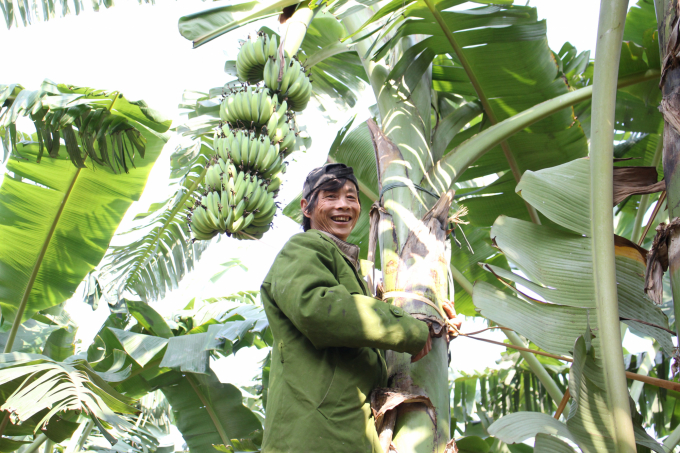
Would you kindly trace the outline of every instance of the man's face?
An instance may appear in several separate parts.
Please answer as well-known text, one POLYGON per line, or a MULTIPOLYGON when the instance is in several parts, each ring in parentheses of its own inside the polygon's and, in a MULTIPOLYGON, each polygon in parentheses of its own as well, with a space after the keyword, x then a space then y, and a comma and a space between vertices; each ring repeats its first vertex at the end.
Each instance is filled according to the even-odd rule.
POLYGON ((346 240, 352 231, 358 220, 360 208, 356 187, 351 181, 347 181, 343 187, 336 191, 319 190, 318 199, 316 206, 311 214, 305 212, 308 202, 303 199, 301 205, 304 215, 310 218, 311 228, 327 232, 337 237, 342 240, 346 240))

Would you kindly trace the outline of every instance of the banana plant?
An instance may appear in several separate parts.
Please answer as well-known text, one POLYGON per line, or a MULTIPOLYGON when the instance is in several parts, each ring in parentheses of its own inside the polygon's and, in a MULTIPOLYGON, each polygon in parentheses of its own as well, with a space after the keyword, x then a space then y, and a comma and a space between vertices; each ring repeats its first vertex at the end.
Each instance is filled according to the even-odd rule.
MULTIPOLYGON (((456 200, 469 208, 472 228, 488 228, 499 213, 543 223, 553 223, 515 194, 515 187, 524 171, 550 167, 587 155, 587 136, 570 107, 587 100, 593 92, 587 81, 582 89, 573 92, 562 72, 579 75, 589 68, 583 56, 571 66, 559 65, 547 45, 544 22, 538 21, 535 8, 498 5, 451 11, 460 1, 390 2, 376 10, 350 2, 333 2, 321 11, 334 15, 348 31, 343 41, 352 43, 376 98, 379 128, 352 131, 352 141, 363 135, 363 146, 351 146, 356 153, 340 152, 330 158, 358 167, 362 195, 373 201, 378 200, 386 210, 384 221, 394 226, 386 228, 379 244, 385 290, 410 290, 408 274, 419 274, 402 257, 409 240, 417 234, 420 219, 436 201, 427 191, 442 197, 452 197, 448 190, 456 187, 469 197, 456 200), (401 151, 389 155, 390 146, 375 149, 380 166, 370 159, 371 143, 391 141, 401 151), (362 176, 363 169, 379 178, 362 176), (363 159, 356 157, 364 149, 363 159)), ((411 367, 403 357, 391 356, 389 361, 432 397, 438 416, 437 436, 423 443, 416 433, 419 429, 430 429, 432 423, 425 413, 414 411, 396 425, 394 443, 398 451, 444 451, 449 434, 449 401, 444 390, 447 386, 444 346, 437 345, 429 356, 411 367)), ((229 7, 236 19, 225 19, 222 7, 181 18, 180 32, 197 46, 256 19, 250 10, 237 16, 237 6, 229 7)), ((435 265, 420 276, 416 291, 436 300, 446 297, 446 268, 435 265)), ((621 81, 621 85, 658 80, 659 72, 647 65, 621 81)), ((426 235, 418 238, 438 252, 445 256, 444 237, 430 238, 426 235)), ((410 311, 435 315, 421 304, 402 299, 396 301, 410 311)), ((446 223, 448 206, 440 199, 441 224, 446 223)), ((543 368, 533 362, 538 374, 543 368)), ((486 251, 482 259, 495 255, 486 251)), ((368 242, 365 234, 359 242, 368 242)), ((430 257, 432 263, 443 261, 430 257)), ((497 262, 505 267, 501 256, 497 262)), ((261 17, 273 12, 267 9, 261 17)))
POLYGON ((240 301, 249 294, 235 294, 231 296, 198 303, 194 301, 167 321, 146 303, 127 301, 127 310, 138 324, 131 325, 112 315, 100 331, 88 351, 88 359, 94 369, 109 373, 116 372, 122 375, 113 385, 123 394, 140 398, 156 388, 162 392, 171 407, 174 421, 192 451, 212 452, 216 448, 223 451, 250 442, 260 445, 262 424, 255 414, 243 404, 242 394, 234 385, 221 383, 209 366, 211 356, 217 357, 230 354, 248 346, 265 347, 271 345, 271 335, 263 309, 257 305, 240 301))
MULTIPOLYGON (((570 411, 577 413, 567 420, 567 427, 580 447, 588 451, 611 451, 615 448, 607 407, 582 402, 592 400, 592 395, 584 399, 578 395, 595 393, 606 399, 605 382, 601 364, 601 342, 609 341, 608 337, 595 336, 591 339, 589 326, 596 326, 599 314, 594 295, 594 285, 588 278, 591 272, 592 250, 590 243, 590 167, 588 159, 579 159, 560 166, 535 172, 526 172, 516 191, 561 229, 535 225, 525 221, 502 216, 497 219, 490 234, 498 248, 525 277, 490 264, 483 267, 496 278, 509 284, 504 292, 484 282, 476 282, 472 300, 482 315, 525 336, 542 349, 551 353, 574 358, 569 386, 574 402, 570 411), (588 351, 588 364, 578 363, 577 346, 581 340, 588 351), (582 368, 584 388, 580 388, 582 377, 574 378, 578 365, 582 368), (569 200, 559 198, 565 187, 569 188, 569 200), (539 296, 530 296, 517 285, 528 289, 539 296)), ((618 308, 622 321, 631 328, 655 339, 667 355, 672 356, 674 349, 666 316, 651 300, 643 297, 645 257, 646 251, 623 237, 615 239, 618 292, 618 308)), ((488 431, 506 442, 517 442, 516 438, 503 436, 506 430, 488 431)))
POLYGON ((0 245, 0 254, 3 270, 0 281, 3 322, 8 323, 9 336, 5 344, 5 352, 11 351, 20 324, 42 311, 60 304, 71 297, 77 286, 102 258, 115 231, 131 203, 139 198, 149 173, 168 137, 163 134, 170 124, 142 102, 130 102, 121 94, 45 82, 38 91, 27 91, 18 86, 3 86, 2 128, 0 135, 11 153, 0 191, 0 230, 4 239, 0 245), (21 115, 30 115, 36 125, 36 132, 17 141, 16 120, 21 115), (118 158, 127 163, 118 171, 100 162, 114 163, 118 158), (90 130, 88 125, 95 125, 94 116, 106 117, 98 128, 90 130), (136 151, 143 155, 134 160, 134 168, 130 159, 136 151), (54 125, 46 126, 47 117, 56 120, 54 125), (107 146, 113 142, 115 146, 107 157, 107 146), (67 138, 62 146, 59 139, 62 132, 67 138), (136 143, 131 150, 125 139, 136 143))

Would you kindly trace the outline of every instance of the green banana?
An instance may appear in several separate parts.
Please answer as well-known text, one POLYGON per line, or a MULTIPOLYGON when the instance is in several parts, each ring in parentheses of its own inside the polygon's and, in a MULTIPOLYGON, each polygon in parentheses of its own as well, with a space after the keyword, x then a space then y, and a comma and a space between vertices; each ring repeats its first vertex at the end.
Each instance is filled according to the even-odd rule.
POLYGON ((259 202, 260 198, 262 197, 263 191, 259 184, 259 179, 258 183, 249 198, 244 211, 252 212, 259 202))
POLYGON ((241 228, 241 229, 245 229, 246 228, 251 224, 254 219, 254 214, 251 212, 246 216, 243 224, 241 228))
POLYGON ((241 200, 234 209, 234 217, 235 221, 241 218, 243 213, 245 209, 245 201, 246 200, 242 199, 241 200))
POLYGON ((242 215, 241 217, 236 218, 236 220, 232 222, 232 223, 229 229, 232 233, 236 233, 240 231, 244 224, 245 219, 242 215))
POLYGON ((278 154, 275 160, 270 166, 263 174, 264 179, 269 179, 274 175, 279 172, 280 167, 282 162, 281 154, 278 154))
POLYGON ((239 172, 238 176, 237 176, 235 188, 236 192, 235 197, 235 202, 237 203, 242 199, 244 195, 248 185, 248 181, 246 181, 245 174, 244 172, 239 172))
POLYGON ((270 228, 269 224, 261 226, 256 226, 252 224, 252 221, 247 228, 246 226, 242 231, 249 234, 254 235, 259 233, 263 233, 267 232, 270 228))
POLYGON ((276 191, 280 188, 282 181, 281 175, 279 174, 273 178, 267 188, 267 192, 271 193, 276 191))
POLYGON ((237 74, 240 80, 250 83, 255 84, 262 81, 265 64, 269 57, 276 55, 278 47, 277 41, 275 36, 270 37, 265 34, 259 34, 254 38, 249 38, 242 46, 237 56, 236 62, 237 74))
POLYGON ((283 152, 286 157, 290 154, 295 150, 296 138, 295 131, 289 130, 288 134, 284 137, 280 144, 280 148, 279 149, 283 152))

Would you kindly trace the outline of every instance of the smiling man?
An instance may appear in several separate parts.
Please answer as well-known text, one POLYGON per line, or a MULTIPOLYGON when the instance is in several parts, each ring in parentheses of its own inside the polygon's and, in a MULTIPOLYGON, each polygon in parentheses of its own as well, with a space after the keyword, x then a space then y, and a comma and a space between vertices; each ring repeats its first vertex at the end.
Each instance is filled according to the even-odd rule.
POLYGON ((425 356, 431 348, 431 338, 427 324, 412 317, 399 308, 370 297, 364 282, 358 273, 359 247, 346 241, 357 222, 361 209, 358 184, 351 168, 341 164, 329 164, 311 171, 304 182, 302 205, 304 233, 294 235, 282 248, 261 287, 261 296, 274 339, 269 380, 269 388, 262 453, 291 452, 382 453, 370 408, 370 392, 375 388, 388 386, 388 377, 382 349, 411 353, 413 362, 425 356))

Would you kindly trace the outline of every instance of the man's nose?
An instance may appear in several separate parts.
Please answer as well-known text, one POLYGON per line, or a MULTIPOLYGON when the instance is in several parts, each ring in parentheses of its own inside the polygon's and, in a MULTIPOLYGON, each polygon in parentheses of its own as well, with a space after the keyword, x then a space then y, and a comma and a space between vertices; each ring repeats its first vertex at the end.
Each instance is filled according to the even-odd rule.
POLYGON ((338 198, 338 200, 339 202, 337 207, 340 209, 350 209, 350 203, 347 197, 342 196, 338 198))

